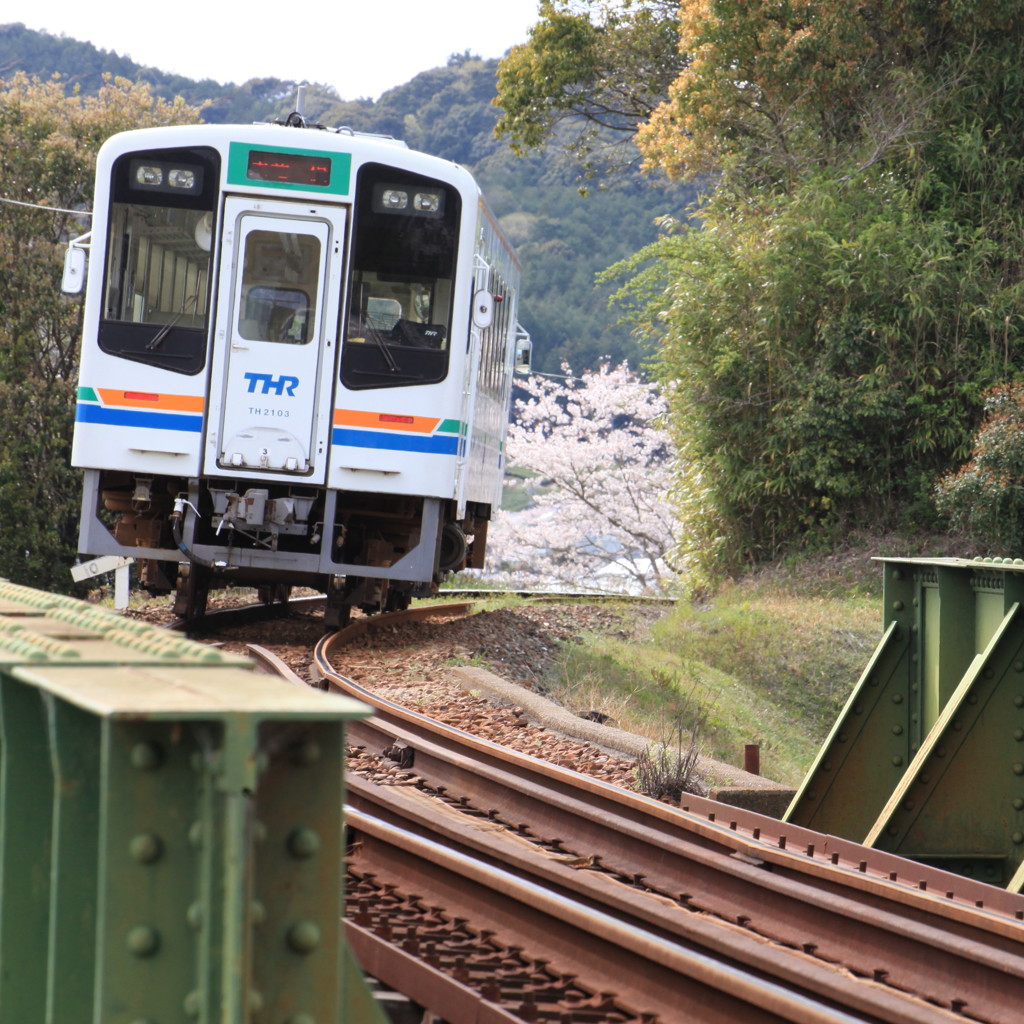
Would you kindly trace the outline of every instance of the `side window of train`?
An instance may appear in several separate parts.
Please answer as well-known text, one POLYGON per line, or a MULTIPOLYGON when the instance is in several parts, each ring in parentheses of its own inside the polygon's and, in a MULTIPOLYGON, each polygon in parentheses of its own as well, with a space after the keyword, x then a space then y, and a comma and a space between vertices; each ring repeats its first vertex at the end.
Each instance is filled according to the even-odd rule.
POLYGON ((128 154, 115 163, 111 185, 111 203, 99 345, 107 353, 186 374, 200 373, 205 364, 214 212, 220 173, 218 153, 205 148, 128 154))
POLYGON ((368 164, 360 170, 357 180, 346 332, 341 363, 341 379, 348 388, 379 388, 439 382, 448 371, 453 296, 461 202, 457 190, 441 182, 382 165, 368 164))

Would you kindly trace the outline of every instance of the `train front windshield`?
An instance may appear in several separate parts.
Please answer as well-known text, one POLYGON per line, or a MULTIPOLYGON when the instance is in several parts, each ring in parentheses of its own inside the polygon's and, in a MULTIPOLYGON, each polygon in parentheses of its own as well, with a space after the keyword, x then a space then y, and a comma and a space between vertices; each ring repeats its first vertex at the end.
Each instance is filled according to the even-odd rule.
POLYGON ((101 349, 111 354, 187 374, 198 373, 205 361, 213 219, 218 181, 218 158, 211 150, 184 150, 127 155, 116 163, 113 176, 103 306, 98 342, 101 349))
POLYGON ((445 378, 448 367, 453 294, 461 200, 456 190, 438 181, 377 164, 367 164, 359 172, 352 252, 347 324, 341 371, 342 382, 351 389, 435 383, 445 378))

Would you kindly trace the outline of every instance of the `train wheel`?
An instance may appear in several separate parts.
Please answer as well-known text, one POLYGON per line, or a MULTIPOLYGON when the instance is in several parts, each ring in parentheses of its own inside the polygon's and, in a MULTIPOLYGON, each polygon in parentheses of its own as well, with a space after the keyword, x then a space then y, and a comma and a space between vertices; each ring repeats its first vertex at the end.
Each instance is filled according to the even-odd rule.
POLYGON ((257 588, 258 597, 261 603, 265 605, 271 605, 276 603, 285 604, 289 599, 292 589, 289 585, 283 584, 264 584, 257 588))
POLYGON ((326 590, 327 596, 324 613, 324 623, 326 628, 340 630, 350 623, 352 606, 348 601, 348 591, 345 577, 332 577, 326 590))
POLYGON ((201 619, 206 612, 210 580, 210 571, 193 563, 184 563, 179 566, 174 606, 174 614, 190 622, 201 619))
POLYGON ((387 591, 383 609, 385 612, 400 611, 404 611, 410 606, 411 600, 411 596, 407 590, 398 590, 390 586, 387 591))

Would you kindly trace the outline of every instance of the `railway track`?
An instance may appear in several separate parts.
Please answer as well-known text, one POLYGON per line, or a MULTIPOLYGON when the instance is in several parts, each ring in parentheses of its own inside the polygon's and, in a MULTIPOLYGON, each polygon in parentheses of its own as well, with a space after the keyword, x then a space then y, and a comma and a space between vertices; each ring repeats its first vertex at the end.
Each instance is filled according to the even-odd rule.
MULTIPOLYGON (((701 798, 685 798, 684 808, 672 808, 458 732, 377 697, 331 670, 332 651, 355 634, 388 625, 394 618, 362 621, 320 642, 315 661, 327 684, 375 705, 376 715, 350 730, 350 739, 390 785, 376 785, 350 770, 348 821, 356 836, 349 862, 348 933, 365 969, 453 1023, 508 1020, 617 1022, 722 1021, 1017 1021, 1024 996, 1024 899, 997 889, 701 798)), ((415 614, 439 615, 436 605, 415 614)))

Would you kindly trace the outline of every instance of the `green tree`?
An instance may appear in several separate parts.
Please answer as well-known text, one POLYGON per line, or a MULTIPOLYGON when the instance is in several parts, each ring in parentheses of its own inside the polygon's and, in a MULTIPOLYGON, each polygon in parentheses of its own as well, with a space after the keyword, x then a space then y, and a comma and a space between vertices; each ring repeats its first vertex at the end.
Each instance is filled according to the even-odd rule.
POLYGON ((1012 384, 995 387, 985 394, 985 416, 975 436, 971 460, 939 481, 936 496, 938 508, 956 530, 963 532, 976 546, 977 555, 996 554, 1003 556, 1024 554, 1024 385, 1012 384))
POLYGON ((661 102, 685 62, 678 49, 678 0, 541 0, 539 21, 531 30, 528 42, 512 49, 499 64, 495 104, 503 111, 495 130, 519 153, 543 145, 553 137, 573 151, 591 176, 634 163, 638 157, 632 141, 640 124, 648 119, 661 102))
POLYGON ((0 523, 0 577, 47 589, 67 590, 70 586, 68 571, 76 545, 80 475, 69 466, 81 324, 81 302, 61 295, 60 284, 65 242, 88 229, 96 151, 108 136, 129 128, 196 121, 199 111, 181 102, 153 99, 147 86, 109 78, 96 95, 85 97, 54 79, 45 82, 18 74, 0 90, 0 354, 0 523))
POLYGON ((657 341, 660 372, 682 384, 675 392, 679 443, 701 466, 704 533, 694 557, 718 557, 725 566, 776 555, 783 549, 852 524, 917 526, 930 514, 933 483, 950 464, 966 458, 986 387, 1020 376, 1024 350, 1024 270, 1017 256, 1024 241, 1024 81, 1018 56, 1024 36, 1024 9, 1018 4, 874 2, 855 4, 824 0, 782 5, 739 5, 711 0, 688 0, 682 5, 681 42, 691 59, 638 138, 649 164, 686 178, 713 171, 716 183, 699 212, 699 226, 667 236, 625 266, 634 277, 627 296, 657 341))

